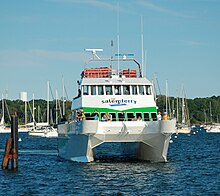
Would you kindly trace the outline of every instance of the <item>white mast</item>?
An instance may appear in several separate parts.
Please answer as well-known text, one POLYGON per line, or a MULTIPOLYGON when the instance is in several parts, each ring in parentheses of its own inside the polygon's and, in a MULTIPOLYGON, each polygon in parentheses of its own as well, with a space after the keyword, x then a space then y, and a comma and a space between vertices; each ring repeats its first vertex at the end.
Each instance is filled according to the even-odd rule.
POLYGON ((176 117, 178 124, 179 122, 179 98, 177 96, 177 104, 176 108, 177 106, 176 111, 176 117))
POLYGON ((56 91, 56 124, 58 124, 58 114, 57 107, 58 97, 57 88, 56 91))
POLYGON ((64 93, 65 89, 64 88, 64 78, 62 76, 62 89, 63 93, 62 91, 63 95, 62 94, 63 98, 63 117, 65 114, 65 106, 64 93))
POLYGON ((212 111, 211 100, 209 106, 210 104, 210 120, 212 124, 212 111))
POLYGON ((1 120, 0 125, 4 125, 4 97, 2 93, 2 116, 1 120))
POLYGON ((49 126, 49 92, 50 84, 48 80, 47 85, 47 123, 49 126))
POLYGON ((119 3, 118 1, 117 8, 117 48, 118 52, 117 50, 118 54, 118 76, 119 74, 119 50, 120 52, 119 43, 119 3))
POLYGON ((35 112, 34 99, 34 93, 33 95, 33 121, 35 124, 35 112))
POLYGON ((143 27, 143 17, 141 17, 141 48, 142 58, 142 62, 141 66, 142 78, 144 76, 143 71, 144 67, 143 69, 144 65, 144 42, 143 27))
POLYGON ((168 112, 168 88, 167 79, 166 82, 166 112, 168 112))
POLYGON ((186 121, 185 107, 184 94, 184 87, 183 85, 182 94, 182 124, 185 125, 186 121))

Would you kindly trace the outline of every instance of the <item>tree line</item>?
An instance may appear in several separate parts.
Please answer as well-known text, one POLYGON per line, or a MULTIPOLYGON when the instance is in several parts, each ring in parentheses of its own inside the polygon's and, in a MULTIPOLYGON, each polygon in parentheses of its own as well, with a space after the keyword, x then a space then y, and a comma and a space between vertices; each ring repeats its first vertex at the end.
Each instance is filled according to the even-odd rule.
MULTIPOLYGON (((34 100, 33 104, 33 100, 26 102, 26 107, 24 102, 20 100, 4 100, 6 99, 0 101, 1 107, 0 113, 1 119, 3 114, 2 109, 2 101, 4 102, 4 117, 5 123, 6 125, 10 125, 10 116, 16 114, 18 117, 18 124, 20 125, 25 124, 25 120, 26 120, 28 124, 29 122, 33 122, 33 115, 36 122, 47 122, 48 115, 47 110, 47 106, 48 102, 47 101, 42 99, 34 100), (33 106, 34 103, 34 108, 33 106)), ((49 101, 49 123, 53 125, 54 124, 56 124, 56 118, 58 122, 58 124, 59 122, 68 120, 71 116, 71 101, 67 100, 63 104, 62 100, 52 100, 54 101, 49 101)))
MULTIPOLYGON (((192 125, 193 124, 205 124, 203 123, 209 124, 219 122, 220 118, 220 96, 213 96, 211 97, 202 98, 186 99, 186 100, 185 104, 188 109, 189 118, 192 125)), ((183 98, 169 97, 168 100, 168 104, 171 109, 171 115, 174 115, 175 118, 177 114, 176 112, 178 106, 179 115, 181 115, 181 99, 183 98), (179 105, 177 103, 178 101, 179 105)), ((163 113, 166 109, 166 97, 163 95, 161 95, 157 97, 157 103, 158 109, 162 111, 163 113)))
MULTIPOLYGON (((13 114, 17 114, 18 118, 19 124, 25 124, 25 117, 27 120, 27 122, 33 122, 33 111, 34 111, 35 121, 38 122, 47 122, 47 101, 42 99, 37 99, 39 100, 34 100, 34 109, 33 108, 33 101, 29 101, 26 106, 27 110, 26 117, 25 116, 25 103, 20 100, 4 100, 4 116, 5 122, 8 126, 10 123, 10 116, 13 114)), ((219 122, 220 114, 220 96, 212 96, 212 97, 189 99, 186 99, 186 105, 188 109, 189 116, 191 124, 202 124, 207 123, 207 124, 215 122, 219 122)), ((67 100, 63 104, 62 100, 54 100, 49 102, 49 109, 50 107, 49 118, 50 124, 56 124, 56 118, 58 122, 69 120, 71 117, 71 101, 67 100)), ((176 113, 178 110, 181 116, 181 97, 179 100, 179 107, 177 103, 179 98, 174 97, 168 97, 168 99, 163 95, 159 95, 156 100, 159 112, 165 112, 168 107, 170 111, 170 115, 176 117, 176 113)), ((0 117, 2 117, 2 99, 0 102, 1 111, 0 109, 0 117)))

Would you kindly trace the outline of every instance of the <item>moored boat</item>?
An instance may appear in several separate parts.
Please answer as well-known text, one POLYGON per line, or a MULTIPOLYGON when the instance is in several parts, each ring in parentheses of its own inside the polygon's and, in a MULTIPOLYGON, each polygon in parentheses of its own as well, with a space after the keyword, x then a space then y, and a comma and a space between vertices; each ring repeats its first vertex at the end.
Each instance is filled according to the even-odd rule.
POLYGON ((218 123, 211 125, 208 130, 207 128, 206 131, 208 133, 220 133, 220 124, 216 124, 218 123))
POLYGON ((93 57, 89 64, 93 62, 110 62, 110 65, 105 67, 85 68, 81 74, 81 78, 78 82, 78 96, 73 99, 71 108, 72 112, 72 120, 68 123, 58 125, 58 146, 59 156, 68 160, 80 162, 90 162, 101 158, 114 156, 119 157, 133 158, 141 160, 146 160, 154 162, 166 162, 170 138, 172 134, 176 132, 175 128, 176 124, 176 119, 162 120, 157 120, 157 109, 152 84, 147 78, 143 77, 141 66, 134 58, 129 58, 125 55, 116 58, 102 59, 96 55, 96 49, 92 49, 93 57), (117 70, 112 69, 112 61, 118 61, 118 64, 124 62, 128 65, 131 61, 136 68, 130 67, 120 70, 118 66, 117 70))

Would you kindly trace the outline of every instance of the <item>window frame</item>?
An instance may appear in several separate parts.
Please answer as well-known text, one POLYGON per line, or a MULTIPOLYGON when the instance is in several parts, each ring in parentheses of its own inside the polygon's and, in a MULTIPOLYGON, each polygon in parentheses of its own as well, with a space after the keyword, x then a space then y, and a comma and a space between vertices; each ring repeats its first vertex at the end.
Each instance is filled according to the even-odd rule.
POLYGON ((144 119, 144 121, 150 121, 150 113, 149 112, 145 112, 143 113, 144 119), (146 115, 147 113, 148 117, 147 119, 145 115, 146 115))

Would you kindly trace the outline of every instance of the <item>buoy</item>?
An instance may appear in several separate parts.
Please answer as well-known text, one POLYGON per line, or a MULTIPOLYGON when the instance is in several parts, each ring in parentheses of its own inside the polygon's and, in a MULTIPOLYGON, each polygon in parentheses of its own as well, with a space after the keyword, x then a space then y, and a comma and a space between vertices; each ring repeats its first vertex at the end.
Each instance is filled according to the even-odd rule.
POLYGON ((20 142, 23 140, 20 138, 17 140, 20 142))
POLYGON ((173 140, 168 141, 171 143, 173 143, 173 140))

